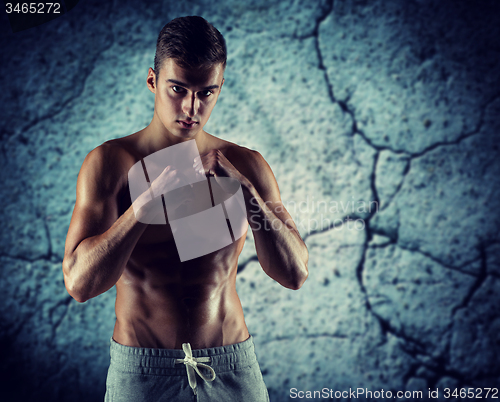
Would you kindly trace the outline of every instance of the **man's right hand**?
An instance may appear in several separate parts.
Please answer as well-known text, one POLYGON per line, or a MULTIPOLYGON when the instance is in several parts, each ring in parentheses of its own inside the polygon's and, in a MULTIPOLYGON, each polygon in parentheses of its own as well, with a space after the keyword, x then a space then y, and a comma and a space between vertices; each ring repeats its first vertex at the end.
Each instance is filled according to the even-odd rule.
POLYGON ((168 214, 172 215, 181 206, 188 206, 195 201, 196 195, 192 185, 182 185, 188 182, 184 174, 171 166, 167 166, 162 172, 151 184, 150 188, 142 193, 132 204, 136 218, 140 222, 149 224, 154 223, 160 223, 164 222, 162 215, 164 215, 163 203, 161 199, 162 194, 164 196, 165 206, 168 214))

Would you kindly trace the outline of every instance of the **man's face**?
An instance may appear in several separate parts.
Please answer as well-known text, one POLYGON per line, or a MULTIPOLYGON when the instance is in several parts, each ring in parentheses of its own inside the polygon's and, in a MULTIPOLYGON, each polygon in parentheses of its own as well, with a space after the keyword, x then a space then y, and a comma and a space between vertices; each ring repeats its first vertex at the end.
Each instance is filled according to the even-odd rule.
POLYGON ((208 120, 219 96, 223 82, 223 76, 224 70, 222 64, 207 68, 185 69, 177 65, 173 59, 167 59, 154 80, 154 70, 150 69, 148 77, 148 87, 155 95, 155 116, 170 134, 180 138, 187 139, 193 138, 201 131, 208 120))

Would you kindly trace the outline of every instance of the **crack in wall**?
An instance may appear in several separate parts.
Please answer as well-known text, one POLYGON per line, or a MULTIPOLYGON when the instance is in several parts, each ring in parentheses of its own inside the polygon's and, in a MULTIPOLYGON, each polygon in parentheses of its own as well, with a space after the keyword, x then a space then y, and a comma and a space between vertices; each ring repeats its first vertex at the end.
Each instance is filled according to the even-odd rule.
POLYGON ((482 244, 478 247, 479 251, 481 264, 480 267, 480 271, 478 275, 476 275, 476 280, 470 288, 468 294, 464 298, 461 303, 453 308, 452 313, 453 318, 457 311, 461 309, 467 308, 471 300, 475 294, 485 281, 488 276, 487 271, 487 261, 485 248, 482 244))
POLYGON ((385 201, 384 206, 379 209, 379 211, 383 211, 384 210, 390 205, 401 189, 410 170, 411 166, 411 158, 408 158, 407 162, 406 160, 406 165, 403 171, 400 182, 396 188, 393 194, 389 197, 387 201, 385 201))
MULTIPOLYGON (((333 10, 334 6, 334 0, 328 0, 327 7, 326 11, 316 21, 315 27, 311 36, 315 38, 315 46, 319 63, 318 64, 318 68, 323 71, 324 76, 327 86, 329 96, 332 103, 337 103, 334 94, 332 86, 330 82, 326 66, 325 66, 319 43, 319 28, 322 22, 330 15, 333 10)), ((305 39, 304 37, 300 39, 305 39)))
MULTIPOLYGON (((434 374, 422 377, 427 380, 430 387, 434 387, 442 377, 449 377, 455 379, 461 387, 468 384, 463 374, 456 370, 448 368, 451 352, 451 342, 450 338, 454 323, 453 318, 459 309, 467 308, 473 296, 482 285, 487 277, 486 257, 485 246, 481 246, 481 257, 463 264, 463 266, 481 260, 481 272, 477 275, 459 269, 442 263, 442 262, 434 260, 437 263, 448 269, 452 269, 468 276, 476 277, 477 278, 460 304, 456 306, 452 309, 452 318, 444 331, 446 339, 443 352, 439 356, 430 355, 426 350, 425 346, 405 334, 392 328, 388 321, 379 316, 371 308, 367 294, 367 308, 374 316, 378 318, 382 329, 405 341, 402 348, 406 353, 418 361, 418 364, 412 366, 405 376, 407 380, 412 377, 416 370, 420 366, 425 367, 434 374), (422 361, 421 356, 424 356, 426 361, 422 361)), ((476 381, 480 380, 479 375, 470 380, 476 381)), ((360 285, 364 288, 361 278, 357 278, 361 281, 360 285)), ((427 255, 425 254, 426 257, 432 258, 427 255)), ((395 245, 404 248, 399 245, 395 245)))
POLYGON ((479 133, 484 122, 484 114, 487 107, 500 97, 500 95, 493 96, 487 101, 484 104, 480 110, 480 116, 478 124, 472 131, 460 135, 457 139, 450 141, 439 141, 427 147, 423 150, 419 152, 411 152, 404 150, 398 150, 388 146, 376 145, 363 131, 358 129, 355 114, 348 106, 349 97, 343 100, 336 99, 333 88, 329 78, 328 71, 325 65, 319 42, 319 27, 326 19, 330 15, 334 8, 334 2, 331 0, 328 5, 328 9, 316 22, 316 26, 312 35, 298 38, 303 39, 311 36, 315 36, 315 47, 317 52, 317 56, 319 61, 318 68, 323 71, 328 90, 329 95, 331 102, 339 105, 343 111, 351 116, 353 122, 352 131, 352 135, 359 134, 364 140, 368 144, 377 151, 387 150, 393 153, 398 154, 404 153, 410 155, 410 159, 422 156, 435 149, 442 146, 457 145, 463 140, 479 133))
MULTIPOLYGON (((356 128, 354 134, 358 134, 373 148, 378 151, 387 150, 395 154, 407 154, 410 161, 425 155, 430 152, 440 147, 458 145, 464 140, 480 133, 484 123, 484 115, 488 106, 500 98, 500 94, 492 97, 487 101, 484 104, 480 110, 480 117, 477 126, 469 132, 464 133, 458 136, 455 140, 447 141, 439 141, 429 146, 418 152, 410 152, 406 150, 400 150, 392 148, 389 146, 383 146, 374 144, 372 140, 366 136, 366 135, 363 131, 356 128)), ((354 123, 356 120, 353 112, 349 111, 348 112, 353 117, 354 123)))
MULTIPOLYGON (((334 230, 340 227, 348 220, 355 221, 359 219, 364 220, 363 215, 359 215, 355 213, 348 215, 344 215, 333 221, 327 226, 320 229, 314 229, 307 233, 302 236, 302 240, 305 242, 309 237, 318 235, 323 234, 331 230, 334 230)), ((244 261, 238 264, 238 273, 242 272, 246 267, 250 263, 255 261, 259 262, 257 254, 253 254, 244 261)), ((342 245, 341 247, 348 247, 359 246, 361 245, 342 245)))
POLYGON ((459 385, 456 387, 459 388, 466 384, 464 376, 459 372, 455 370, 451 370, 446 367, 446 363, 445 359, 441 358, 437 358, 431 361, 433 364, 423 362, 420 360, 413 366, 411 371, 405 376, 408 380, 417 373, 419 369, 423 368, 427 369, 427 374, 418 376, 417 377, 425 379, 429 388, 434 388, 437 384, 442 378, 447 377, 451 378, 457 381, 459 385))
MULTIPOLYGON (((457 310, 463 308, 467 307, 470 300, 486 279, 486 261, 484 253, 480 258, 483 263, 482 272, 478 275, 473 274, 443 263, 433 258, 425 253, 419 252, 445 268, 453 270, 465 275, 477 278, 460 305, 454 307, 452 311, 452 318, 447 326, 444 330, 446 341, 443 352, 438 356, 431 355, 425 351, 425 347, 419 347, 415 350, 413 347, 407 348, 408 344, 404 344, 402 348, 408 354, 417 360, 423 366, 435 373, 434 375, 425 377, 431 387, 435 386, 439 379, 445 376, 455 379, 461 384, 465 384, 463 375, 459 372, 448 368, 447 365, 450 359, 451 351, 451 347, 450 334, 453 328, 453 318, 457 310), (427 361, 423 362, 419 356, 425 356, 427 361)), ((379 317, 383 326, 389 332, 413 346, 415 340, 391 328, 389 322, 381 317, 379 317)), ((390 243, 408 251, 420 252, 417 250, 406 249, 395 243, 390 243)), ((480 259, 475 259, 463 264, 463 266, 477 261, 480 259)), ((374 316, 378 317, 377 313, 371 311, 374 316)), ((406 377, 411 378, 411 372, 406 377)))
POLYGON ((480 110, 480 115, 479 120, 476 127, 468 133, 464 133, 457 137, 457 139, 450 141, 443 141, 437 142, 429 146, 422 151, 413 153, 409 152, 411 160, 415 158, 420 157, 437 148, 444 146, 457 145, 464 140, 475 135, 479 134, 484 124, 484 119, 486 110, 488 106, 500 98, 500 94, 491 97, 488 101, 486 101, 483 105, 480 110))
MULTIPOLYGON (((346 335, 334 334, 326 332, 321 332, 323 333, 297 334, 288 336, 286 335, 271 338, 265 340, 266 344, 270 342, 278 342, 282 341, 293 340, 301 338, 306 339, 311 339, 324 338, 346 339, 350 338, 346 335)), ((258 338, 258 333, 257 335, 253 335, 258 338)))
MULTIPOLYGON (((356 275, 361 291, 364 295, 366 309, 376 318, 385 337, 389 333, 403 341, 403 350, 426 367, 436 373, 434 377, 425 376, 430 386, 434 386, 444 375, 455 379, 461 384, 465 384, 463 375, 455 370, 451 370, 446 367, 449 360, 449 353, 435 357, 428 354, 424 345, 406 334, 393 328, 389 322, 373 311, 362 277, 367 250, 373 233, 369 222, 375 214, 371 214, 365 221, 367 235, 361 259, 356 269, 356 275), (430 359, 430 363, 424 363, 420 361, 419 355, 423 355, 430 359)), ((484 122, 484 113, 489 104, 496 100, 498 96, 487 102, 481 110, 481 114, 479 122, 475 129, 460 136, 455 141, 444 141, 436 143, 417 153, 412 153, 402 150, 396 150, 389 147, 376 146, 362 131, 357 129, 356 118, 354 112, 350 111, 345 102, 337 101, 344 111, 350 114, 353 120, 353 134, 359 134, 371 147, 377 151, 370 180, 370 185, 374 199, 379 201, 375 183, 378 155, 381 150, 388 150, 393 153, 398 154, 404 153, 409 155, 406 167, 402 174, 403 178, 397 187, 395 192, 390 198, 382 210, 386 208, 393 200, 404 184, 404 180, 411 168, 411 161, 441 146, 457 145, 462 141, 480 132, 484 122)), ((452 311, 454 315, 459 308, 466 308, 472 297, 486 279, 486 270, 483 253, 482 258, 483 262, 481 271, 478 276, 462 270, 461 268, 477 260, 468 261, 459 267, 452 266, 420 250, 407 248, 397 244, 397 237, 383 247, 393 244, 412 252, 418 252, 444 267, 477 278, 475 282, 461 304, 452 311)), ((411 378, 413 367, 405 375, 406 380, 411 378)), ((449 335, 444 349, 449 349, 450 345, 449 335)), ((328 75, 325 68, 325 76, 329 85, 328 75)), ((450 332, 451 328, 446 330, 446 334, 450 332)), ((320 50, 318 45, 318 54, 320 50)))
POLYGON ((379 247, 386 247, 389 245, 394 245, 406 251, 420 254, 431 260, 442 267, 451 270, 458 272, 462 274, 474 277, 478 277, 478 275, 468 271, 464 270, 464 266, 465 267, 474 263, 480 260, 482 258, 476 258, 469 260, 458 266, 454 266, 446 263, 430 254, 417 248, 412 248, 404 246, 396 242, 388 244, 379 247))
POLYGON ((258 256, 255 254, 253 255, 245 260, 245 261, 238 264, 237 273, 239 273, 243 271, 249 263, 256 261, 258 261, 258 256))
MULTIPOLYGON (((373 311, 362 277, 367 250, 374 233, 369 223, 375 213, 371 213, 365 220, 365 229, 367 234, 360 261, 356 268, 356 275, 361 291, 364 295, 366 308, 378 322, 385 337, 390 333, 397 338, 403 340, 403 350, 421 363, 414 365, 404 376, 407 380, 412 376, 416 369, 422 365, 434 371, 436 375, 432 377, 425 376, 430 386, 434 386, 442 376, 452 377, 462 383, 465 381, 460 373, 446 368, 449 356, 431 357, 426 351, 425 345, 409 336, 403 330, 399 331, 392 327, 389 322, 373 311), (427 356, 431 363, 424 363, 419 360, 419 355, 427 356)), ((409 154, 407 163, 402 175, 402 179, 396 188, 396 190, 384 207, 384 209, 392 202, 401 189, 410 170, 412 160, 422 156, 441 146, 457 145, 462 141, 480 132, 484 121, 484 114, 487 106, 499 97, 494 97, 482 107, 479 122, 475 129, 460 136, 456 140, 438 142, 417 153, 411 153, 404 150, 397 150, 387 146, 379 146, 373 143, 362 131, 357 128, 355 113, 348 108, 346 101, 337 100, 326 69, 319 44, 319 26, 327 17, 334 7, 331 1, 329 9, 318 21, 313 34, 315 38, 315 44, 318 56, 319 64, 318 68, 322 70, 327 84, 329 96, 332 103, 337 103, 343 111, 351 116, 353 122, 352 129, 352 135, 359 134, 366 143, 376 151, 374 158, 372 172, 370 176, 370 186, 373 198, 379 203, 379 197, 375 182, 376 178, 376 169, 380 151, 387 150, 395 154, 409 154)), ((398 244, 397 236, 388 244, 394 244, 408 251, 420 253, 443 267, 454 270, 466 275, 472 276, 477 278, 470 291, 460 306, 455 308, 453 314, 460 308, 465 308, 486 277, 486 269, 483 261, 483 267, 480 275, 474 275, 469 272, 465 272, 460 268, 478 260, 468 261, 458 268, 445 263, 429 254, 418 250, 406 248, 398 244)), ((335 228, 336 224, 322 229, 310 232, 304 236, 304 241, 311 236, 324 233, 335 228)), ((450 343, 448 338, 447 347, 450 343)), ((257 260, 256 256, 252 261, 257 260)))
MULTIPOLYGON (((110 35, 111 39, 109 45, 104 47, 100 52, 93 57, 90 63, 90 67, 83 71, 83 76, 82 83, 78 92, 73 96, 61 104, 60 107, 45 115, 35 119, 31 122, 9 137, 2 144, 1 149, 5 159, 5 163, 9 160, 7 148, 10 142, 17 140, 19 137, 23 137, 24 133, 30 130, 43 121, 52 119, 65 110, 68 105, 80 97, 84 93, 86 82, 94 70, 96 62, 101 56, 105 52, 113 46, 115 42, 115 34, 110 35)), ((25 261, 32 262, 42 259, 53 262, 63 262, 52 252, 52 245, 50 233, 47 223, 43 220, 44 227, 48 242, 48 252, 46 256, 32 259, 20 256, 12 256, 4 253, 0 254, 0 257, 4 256, 25 261)), ((24 143, 22 140, 20 143, 24 143)))
MULTIPOLYGON (((6 141, 2 142, 2 152, 7 161, 9 159, 8 154, 7 147, 9 143, 23 137, 23 134, 27 132, 41 123, 47 120, 51 120, 62 112, 65 111, 68 106, 82 95, 85 89, 87 80, 94 70, 96 62, 97 62, 103 53, 110 49, 115 44, 115 34, 110 35, 110 41, 108 46, 106 46, 93 57, 89 63, 89 66, 78 74, 84 77, 76 82, 81 83, 78 89, 73 95, 58 106, 56 104, 52 111, 44 115, 34 119, 23 127, 15 131, 14 133, 7 137, 6 141)), ((29 142, 21 140, 17 143, 27 144, 29 142)), ((110 28, 109 32, 113 32, 110 28)))
POLYGON ((314 229, 307 233, 302 237, 304 241, 305 242, 309 237, 318 235, 323 234, 331 230, 334 230, 342 226, 344 221, 346 221, 350 216, 351 220, 362 219, 361 215, 357 215, 355 212, 354 214, 341 216, 341 217, 335 220, 334 220, 328 225, 320 229, 314 229))
MULTIPOLYGON (((411 161, 441 146, 455 145, 467 138, 480 132, 484 119, 484 114, 488 104, 492 102, 497 98, 491 99, 481 110, 481 114, 479 122, 475 129, 460 136, 455 141, 442 141, 434 144, 417 153, 412 153, 402 150, 396 150, 388 146, 379 146, 373 143, 357 126, 355 113, 349 109, 347 102, 335 98, 334 93, 322 55, 319 43, 319 26, 327 17, 328 13, 318 20, 314 31, 315 43, 319 61, 319 68, 323 71, 331 101, 338 104, 342 110, 350 115, 352 119, 352 135, 359 134, 366 143, 376 151, 374 158, 372 172, 370 176, 370 186, 373 198, 380 204, 375 181, 377 164, 380 151, 387 150, 395 154, 405 153, 409 155, 407 163, 402 175, 402 179, 395 191, 383 208, 384 210, 392 202, 403 186, 405 179, 411 168, 411 161)), ((379 323, 381 330, 386 340, 387 332, 403 341, 403 349, 411 356, 419 360, 418 355, 425 355, 425 345, 405 334, 404 330, 398 331, 386 320, 373 311, 363 280, 363 273, 367 250, 374 233, 370 225, 370 220, 375 214, 371 213, 365 220, 366 236, 361 258, 356 268, 356 275, 361 291, 365 298, 365 307, 379 323)), ((436 377, 427 379, 430 386, 434 386, 440 377, 446 375, 463 383, 463 379, 459 372, 447 370, 445 366, 448 358, 442 356, 436 357, 429 357, 434 364, 426 365, 435 367, 436 377)), ((475 292, 485 280, 487 268, 483 267, 468 295, 464 299, 461 306, 466 307, 475 292)), ((465 274, 475 276, 467 272, 463 272, 460 268, 452 267, 433 257, 418 250, 407 250, 409 251, 420 252, 446 268, 453 269, 465 274)), ((403 377, 407 380, 412 376, 418 365, 414 365, 403 377)), ((322 230, 307 234, 304 238, 330 230, 334 227, 329 227, 322 230)), ((397 236, 388 244, 397 244, 397 236)), ((333 9, 332 1, 329 11, 333 9)), ((447 346, 450 343, 448 339, 447 346)))
POLYGON ((7 258, 20 261, 32 263, 39 261, 46 261, 52 263, 58 264, 62 264, 62 260, 58 259, 56 255, 44 256, 39 257, 31 259, 26 257, 16 255, 14 256, 4 253, 0 253, 0 258, 7 258))
MULTIPOLYGON (((326 12, 321 17, 317 19, 315 28, 312 35, 315 39, 315 47, 317 52, 318 62, 318 68, 323 71, 324 76, 331 102, 340 106, 343 111, 351 116, 352 122, 352 135, 359 134, 371 147, 377 151, 374 157, 372 171, 370 178, 370 186, 372 193, 374 199, 379 202, 378 194, 375 183, 376 173, 376 167, 380 151, 386 149, 397 154, 404 152, 392 150, 390 147, 381 147, 377 146, 358 129, 354 112, 349 109, 345 101, 337 100, 334 95, 333 87, 329 79, 328 73, 324 62, 319 43, 319 28, 321 24, 330 14, 333 10, 334 4, 333 0, 329 0, 326 12)), ((365 220, 365 230, 367 234, 363 246, 362 256, 356 270, 356 275, 361 291, 364 295, 366 308, 378 321, 383 334, 390 333, 399 338, 403 338, 409 343, 417 345, 422 349, 417 340, 414 340, 406 336, 403 332, 399 332, 392 328, 389 323, 373 311, 362 278, 362 274, 369 241, 373 238, 369 222, 376 212, 370 211, 370 215, 365 220)), ((312 231, 303 236, 304 242, 311 236, 318 235, 334 229, 340 225, 334 223, 324 228, 312 231)), ((244 262, 238 265, 238 272, 243 271, 247 264, 253 261, 258 261, 258 257, 255 254, 244 262)), ((406 174, 409 170, 409 162, 406 171, 406 174)), ((307 37, 300 37, 299 39, 304 39, 307 37)), ((400 183, 399 188, 403 185, 400 183)))

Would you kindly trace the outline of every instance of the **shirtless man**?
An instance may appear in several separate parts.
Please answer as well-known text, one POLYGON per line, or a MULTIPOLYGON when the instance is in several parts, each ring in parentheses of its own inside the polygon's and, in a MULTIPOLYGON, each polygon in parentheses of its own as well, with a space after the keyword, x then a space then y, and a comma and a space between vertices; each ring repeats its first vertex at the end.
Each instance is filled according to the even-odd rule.
MULTIPOLYGON (((157 151, 194 140, 201 157, 192 166, 207 177, 236 179, 241 186, 248 220, 253 231, 259 262, 267 275, 289 289, 299 289, 307 277, 308 252, 290 216, 282 204, 278 187, 271 169, 259 153, 212 136, 203 130, 221 92, 226 61, 225 41, 219 31, 200 17, 184 17, 173 20, 162 29, 158 38, 154 69, 148 71, 147 86, 155 96, 154 116, 148 126, 135 134, 106 142, 87 155, 78 177, 76 202, 66 241, 63 270, 66 289, 75 300, 82 303, 105 292, 116 284, 116 321, 111 344, 111 363, 107 380, 106 401, 166 401, 206 400, 263 402, 269 399, 255 356, 252 339, 246 326, 240 301, 236 291, 237 261, 245 241, 245 235, 218 251, 185 261, 180 260, 170 225, 143 224, 152 207, 144 192, 140 204, 130 196, 128 173, 135 164, 157 151)), ((151 184, 157 195, 178 179, 175 169, 166 168, 151 184)))

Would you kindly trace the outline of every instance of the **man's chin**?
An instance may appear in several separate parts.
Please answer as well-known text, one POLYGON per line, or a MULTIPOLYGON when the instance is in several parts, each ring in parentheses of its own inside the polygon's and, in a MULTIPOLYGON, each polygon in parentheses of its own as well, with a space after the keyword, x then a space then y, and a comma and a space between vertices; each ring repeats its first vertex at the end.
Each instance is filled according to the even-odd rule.
POLYGON ((190 129, 186 129, 180 128, 171 131, 173 135, 179 138, 186 139, 191 139, 196 137, 196 136, 201 130, 198 126, 196 129, 192 128, 190 129))

